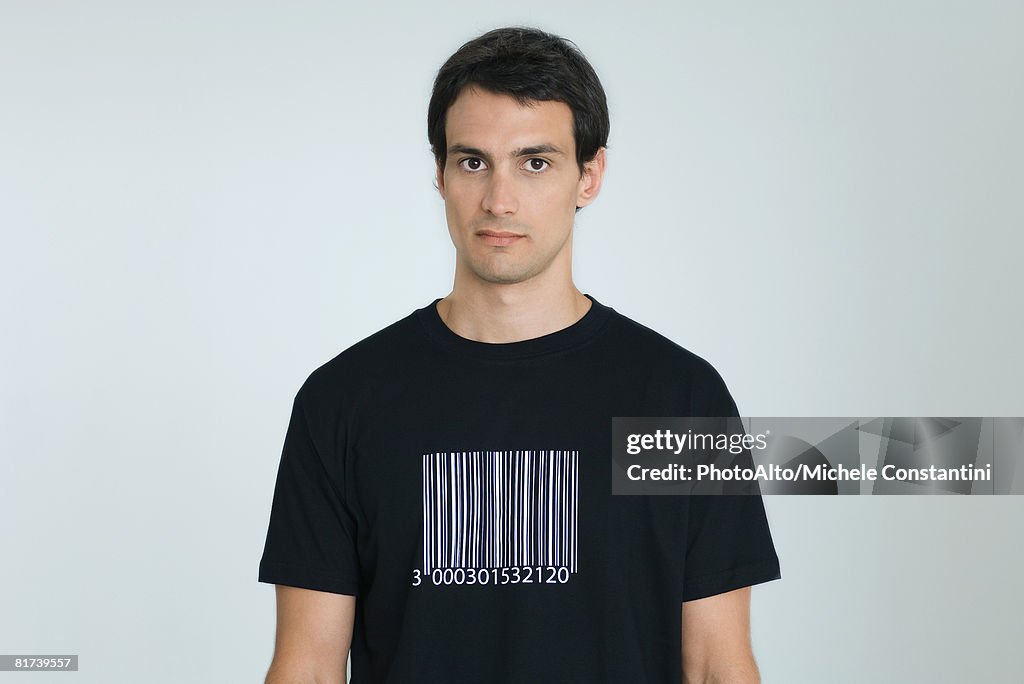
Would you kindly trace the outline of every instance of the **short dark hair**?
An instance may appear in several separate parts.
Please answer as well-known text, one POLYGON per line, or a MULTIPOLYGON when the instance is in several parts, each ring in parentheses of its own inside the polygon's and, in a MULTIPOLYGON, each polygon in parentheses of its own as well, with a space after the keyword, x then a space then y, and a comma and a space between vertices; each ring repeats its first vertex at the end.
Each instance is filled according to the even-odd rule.
POLYGON ((582 176, 585 162, 593 160, 600 147, 606 147, 610 124, 605 93, 595 71, 574 43, 559 36, 532 27, 516 26, 493 29, 462 45, 441 67, 435 80, 428 110, 428 139, 437 164, 444 170, 447 155, 446 112, 465 87, 472 85, 494 93, 512 95, 521 106, 534 101, 561 101, 572 110, 577 163, 582 176))

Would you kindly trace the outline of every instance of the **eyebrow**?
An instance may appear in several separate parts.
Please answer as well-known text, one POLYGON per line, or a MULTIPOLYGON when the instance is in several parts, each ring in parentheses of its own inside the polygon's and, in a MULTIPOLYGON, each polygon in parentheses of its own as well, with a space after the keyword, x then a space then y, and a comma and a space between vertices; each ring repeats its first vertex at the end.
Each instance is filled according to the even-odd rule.
MULTIPOLYGON (((510 158, 543 154, 555 154, 564 156, 564 152, 555 145, 547 143, 523 147, 511 151, 510 158)), ((447 151, 449 155, 452 155, 461 153, 479 157, 485 160, 490 161, 492 157, 488 152, 483 150, 458 143, 450 146, 447 151)))

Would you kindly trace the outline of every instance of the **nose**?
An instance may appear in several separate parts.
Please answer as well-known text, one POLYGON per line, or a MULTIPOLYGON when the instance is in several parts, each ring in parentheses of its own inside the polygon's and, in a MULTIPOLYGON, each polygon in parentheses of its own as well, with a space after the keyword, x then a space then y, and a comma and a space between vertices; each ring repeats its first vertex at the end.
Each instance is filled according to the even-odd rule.
POLYGON ((482 202, 482 208, 489 213, 496 216, 513 214, 517 211, 518 205, 514 185, 514 179, 509 172, 502 169, 492 171, 490 175, 485 193, 482 202))

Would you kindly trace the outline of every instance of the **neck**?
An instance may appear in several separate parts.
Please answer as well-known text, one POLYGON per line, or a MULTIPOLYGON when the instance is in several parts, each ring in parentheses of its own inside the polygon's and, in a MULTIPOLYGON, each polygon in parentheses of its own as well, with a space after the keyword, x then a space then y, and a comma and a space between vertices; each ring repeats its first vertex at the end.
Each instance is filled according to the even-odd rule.
POLYGON ((459 336, 471 340, 489 343, 507 343, 537 338, 571 326, 585 315, 593 304, 569 281, 559 288, 546 287, 539 291, 527 282, 508 285, 494 285, 476 288, 458 288, 458 282, 451 293, 437 303, 437 311, 445 325, 459 336))

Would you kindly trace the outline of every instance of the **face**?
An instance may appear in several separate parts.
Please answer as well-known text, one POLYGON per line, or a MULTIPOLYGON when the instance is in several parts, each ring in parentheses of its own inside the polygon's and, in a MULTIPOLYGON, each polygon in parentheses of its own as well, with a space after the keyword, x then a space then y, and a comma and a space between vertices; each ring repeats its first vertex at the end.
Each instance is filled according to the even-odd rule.
POLYGON ((481 89, 465 88, 448 110, 446 119, 447 159, 445 169, 438 169, 438 188, 444 200, 449 231, 457 252, 457 281, 470 279, 476 283, 508 284, 521 283, 544 274, 571 279, 571 238, 576 207, 587 205, 597 197, 604 168, 604 148, 587 167, 582 177, 576 161, 572 111, 564 102, 540 101, 522 107, 511 96, 491 93, 481 89))

